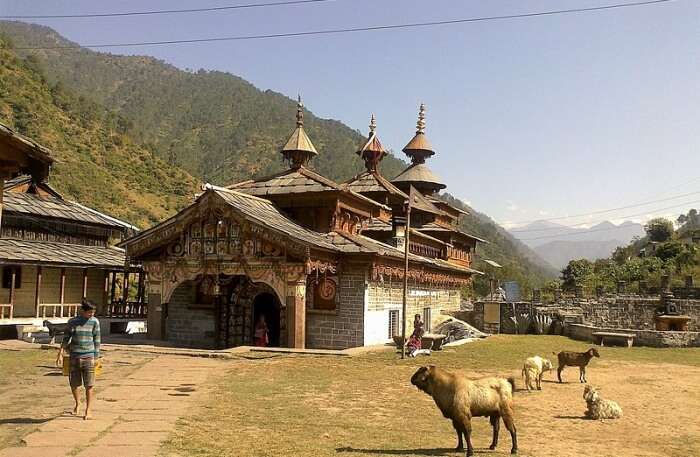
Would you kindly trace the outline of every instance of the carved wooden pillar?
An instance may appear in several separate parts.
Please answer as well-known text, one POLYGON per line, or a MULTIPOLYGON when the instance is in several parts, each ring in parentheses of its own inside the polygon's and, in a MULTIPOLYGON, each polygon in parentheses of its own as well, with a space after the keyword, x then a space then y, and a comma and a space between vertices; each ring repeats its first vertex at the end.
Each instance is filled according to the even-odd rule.
POLYGON ((305 323, 306 299, 306 278, 287 282, 287 295, 286 299, 287 317, 286 325, 287 327, 287 342, 289 348, 305 348, 305 333, 306 327, 305 323))

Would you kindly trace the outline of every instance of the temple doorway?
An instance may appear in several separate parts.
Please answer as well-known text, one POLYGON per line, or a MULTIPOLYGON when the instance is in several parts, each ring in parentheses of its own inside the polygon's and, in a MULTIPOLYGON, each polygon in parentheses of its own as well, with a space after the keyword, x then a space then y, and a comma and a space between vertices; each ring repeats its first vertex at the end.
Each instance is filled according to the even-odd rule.
POLYGON ((256 295, 253 301, 253 334, 256 325, 261 315, 265 315, 265 320, 267 324, 269 341, 268 347, 280 347, 280 304, 278 298, 272 293, 264 292, 256 295))

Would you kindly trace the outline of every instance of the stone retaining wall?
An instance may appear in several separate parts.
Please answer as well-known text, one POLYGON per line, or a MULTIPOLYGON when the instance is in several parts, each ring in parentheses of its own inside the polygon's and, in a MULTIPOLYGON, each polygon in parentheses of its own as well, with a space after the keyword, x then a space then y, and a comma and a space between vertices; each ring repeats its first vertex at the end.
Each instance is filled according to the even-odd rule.
POLYGON ((573 339, 594 342, 593 332, 600 332, 628 333, 635 335, 633 346, 666 347, 700 347, 700 332, 683 332, 629 329, 598 327, 582 324, 571 324, 566 327, 565 334, 573 339))

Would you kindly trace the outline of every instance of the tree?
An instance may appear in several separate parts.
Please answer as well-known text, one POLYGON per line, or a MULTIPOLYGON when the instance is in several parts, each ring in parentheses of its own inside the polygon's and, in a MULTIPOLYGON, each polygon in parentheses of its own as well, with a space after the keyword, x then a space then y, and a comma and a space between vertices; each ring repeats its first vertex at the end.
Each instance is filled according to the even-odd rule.
POLYGON ((593 263, 585 259, 571 260, 565 269, 562 270, 562 277, 561 275, 563 289, 572 290, 578 285, 582 285, 590 280, 593 274, 593 263))
POLYGON ((672 236, 674 232, 673 223, 667 219, 663 218, 655 218, 648 221, 644 227, 645 230, 650 240, 657 242, 664 242, 669 240, 672 236))
POLYGON ((660 244, 656 250, 654 255, 664 261, 667 261, 671 259, 675 259, 683 250, 683 246, 680 242, 676 241, 671 241, 660 244))

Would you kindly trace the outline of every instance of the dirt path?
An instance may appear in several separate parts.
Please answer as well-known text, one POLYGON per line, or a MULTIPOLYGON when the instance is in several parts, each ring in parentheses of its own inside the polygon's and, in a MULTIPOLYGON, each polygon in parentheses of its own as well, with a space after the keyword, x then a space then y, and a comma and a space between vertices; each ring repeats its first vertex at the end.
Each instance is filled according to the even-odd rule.
MULTIPOLYGON (((101 389, 99 382, 92 420, 86 421, 66 413, 45 423, 36 431, 24 437, 24 447, 13 447, 0 450, 0 457, 20 457, 41 455, 45 457, 148 457, 157 455, 160 444, 174 428, 176 420, 187 412, 203 392, 203 384, 209 377, 218 373, 217 367, 222 367, 222 361, 193 357, 182 357, 162 355, 151 360, 126 377, 114 381, 101 389)), ((67 404, 72 402, 66 385, 67 404)))

